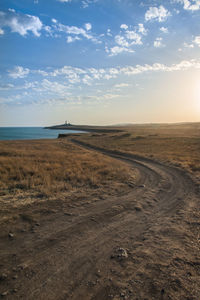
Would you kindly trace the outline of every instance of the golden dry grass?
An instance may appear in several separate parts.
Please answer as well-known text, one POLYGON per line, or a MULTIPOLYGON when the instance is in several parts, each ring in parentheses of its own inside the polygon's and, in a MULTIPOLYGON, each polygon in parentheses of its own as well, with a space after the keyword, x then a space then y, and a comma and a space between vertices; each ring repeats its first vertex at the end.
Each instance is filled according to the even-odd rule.
POLYGON ((0 143, 0 185, 1 195, 16 194, 22 192, 32 192, 42 196, 47 196, 76 189, 82 190, 85 189, 96 189, 104 187, 110 188, 114 185, 126 184, 131 178, 130 171, 127 166, 100 154, 85 150, 66 141, 54 140, 36 140, 34 141, 5 141, 0 143))
POLYGON ((152 158, 179 166, 194 174, 200 180, 200 124, 198 123, 190 124, 156 125, 137 125, 122 127, 120 128, 125 132, 114 134, 97 134, 99 135, 92 134, 80 136, 79 139, 88 143, 107 149, 129 153, 137 154, 143 156, 152 158))

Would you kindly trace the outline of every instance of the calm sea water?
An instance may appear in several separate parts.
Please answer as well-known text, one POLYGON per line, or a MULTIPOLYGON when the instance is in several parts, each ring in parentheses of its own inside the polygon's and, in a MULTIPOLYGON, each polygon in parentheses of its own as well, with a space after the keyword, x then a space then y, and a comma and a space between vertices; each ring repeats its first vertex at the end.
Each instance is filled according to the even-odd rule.
POLYGON ((45 129, 41 127, 0 127, 0 140, 15 140, 34 139, 50 139, 57 138, 59 133, 81 133, 81 131, 65 130, 57 130, 45 129))

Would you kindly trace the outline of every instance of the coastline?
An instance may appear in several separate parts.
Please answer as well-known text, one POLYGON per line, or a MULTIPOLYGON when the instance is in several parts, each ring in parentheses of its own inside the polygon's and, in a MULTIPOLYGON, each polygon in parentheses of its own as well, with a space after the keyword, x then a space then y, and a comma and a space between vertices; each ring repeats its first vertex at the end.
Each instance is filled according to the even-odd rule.
POLYGON ((88 132, 105 133, 115 133, 124 131, 118 128, 111 128, 114 126, 101 126, 83 125, 56 125, 54 126, 44 127, 45 129, 60 130, 69 130, 84 131, 88 132))

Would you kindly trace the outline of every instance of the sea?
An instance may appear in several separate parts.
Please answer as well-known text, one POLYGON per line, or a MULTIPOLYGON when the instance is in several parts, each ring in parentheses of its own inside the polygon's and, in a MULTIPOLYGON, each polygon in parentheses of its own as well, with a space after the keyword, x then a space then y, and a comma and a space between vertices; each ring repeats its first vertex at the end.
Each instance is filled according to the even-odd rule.
POLYGON ((44 129, 43 127, 0 127, 0 140, 23 140, 42 139, 53 139, 57 138, 59 133, 63 133, 67 134, 74 133, 83 133, 83 131, 67 130, 44 129))

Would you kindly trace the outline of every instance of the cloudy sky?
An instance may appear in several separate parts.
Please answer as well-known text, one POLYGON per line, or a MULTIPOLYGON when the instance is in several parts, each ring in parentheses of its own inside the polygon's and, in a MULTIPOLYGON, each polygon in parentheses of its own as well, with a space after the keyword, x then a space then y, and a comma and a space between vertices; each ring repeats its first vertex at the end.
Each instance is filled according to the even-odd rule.
POLYGON ((200 121, 200 0, 171 0, 165 1, 151 0, 21 0, 1 0, 0 13, 0 126, 40 126, 63 123, 66 119, 75 124, 107 124, 128 123, 200 121))

